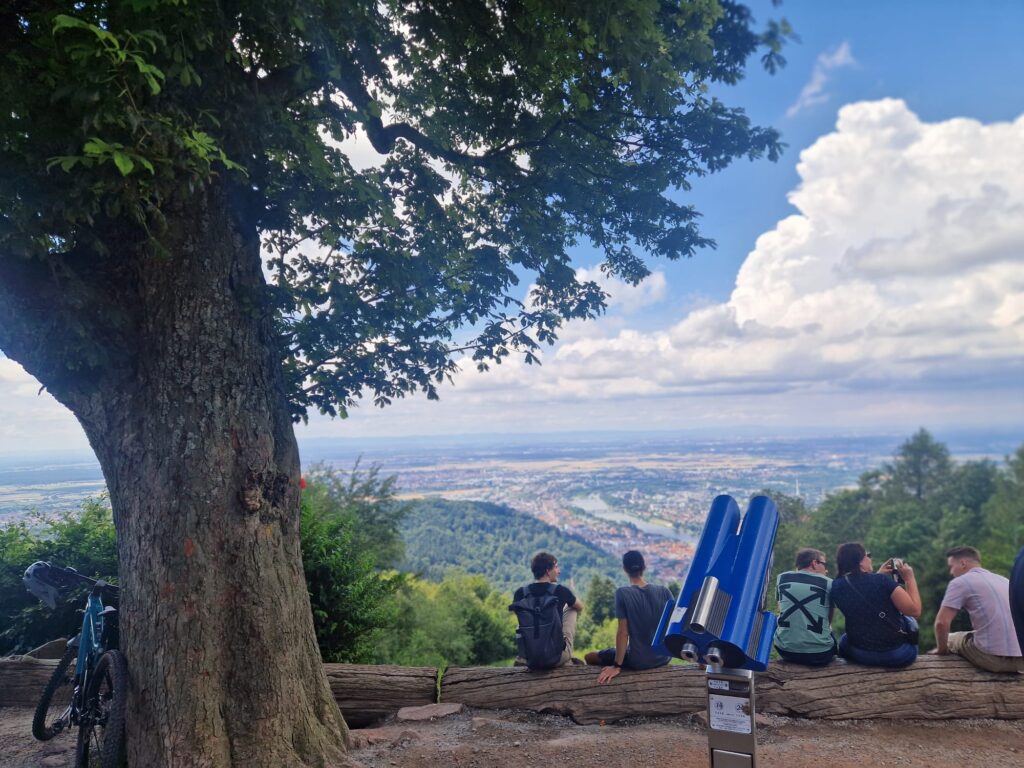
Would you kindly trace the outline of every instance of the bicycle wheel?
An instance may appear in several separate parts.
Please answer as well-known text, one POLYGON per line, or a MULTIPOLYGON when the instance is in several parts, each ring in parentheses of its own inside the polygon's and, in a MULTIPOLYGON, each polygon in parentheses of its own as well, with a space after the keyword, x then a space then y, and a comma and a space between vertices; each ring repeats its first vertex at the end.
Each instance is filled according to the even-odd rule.
POLYGON ((127 667, 123 656, 115 649, 103 654, 97 664, 87 691, 79 728, 76 755, 76 768, 115 768, 121 764, 124 742, 124 730, 127 690, 127 667))
POLYGON ((71 705, 74 688, 74 671, 73 664, 77 655, 77 647, 68 647, 61 658, 48 683, 36 708, 32 723, 32 732, 35 738, 45 742, 70 726, 71 705))

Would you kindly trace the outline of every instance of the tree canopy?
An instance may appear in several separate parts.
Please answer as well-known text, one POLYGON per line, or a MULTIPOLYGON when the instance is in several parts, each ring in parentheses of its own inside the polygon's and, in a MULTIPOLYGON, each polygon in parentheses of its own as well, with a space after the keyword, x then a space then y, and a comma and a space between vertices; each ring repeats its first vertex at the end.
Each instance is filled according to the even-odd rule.
POLYGON ((595 281, 578 279, 568 253, 579 243, 598 248, 605 273, 635 284, 648 273, 645 256, 679 259, 710 243, 697 229, 698 213, 673 191, 739 157, 778 156, 779 136, 718 99, 716 86, 735 83, 758 48, 768 69, 778 66, 787 26, 772 22, 757 32, 748 8, 731 0, 552 2, 512 0, 427 3, 392 0, 10 0, 0 11, 0 347, 75 413, 100 460, 111 496, 122 582, 122 640, 135 685, 129 690, 128 762, 151 765, 315 765, 343 763, 344 726, 316 656, 316 636, 301 576, 299 461, 291 422, 315 410, 341 416, 364 395, 380 405, 417 390, 431 397, 465 360, 482 367, 518 353, 531 363, 565 320, 600 314, 606 298, 595 281), (353 161, 352 140, 373 146, 380 160, 369 167, 353 161))
MULTIPOLYGON (((175 212, 208 183, 229 180, 234 204, 262 235, 272 289, 251 301, 273 311, 293 414, 342 413, 365 392, 380 404, 419 388, 432 397, 464 353, 483 366, 518 350, 532 362, 538 344, 552 340, 563 319, 594 316, 605 299, 595 282, 576 280, 567 249, 588 240, 604 254, 603 270, 634 284, 648 274, 643 252, 675 260, 711 243, 697 231, 697 211, 665 192, 689 187, 689 179, 720 169, 737 156, 777 158, 780 139, 708 93, 710 85, 735 83, 758 46, 769 69, 780 65, 785 23, 756 32, 748 8, 730 1, 421 3, 396 2, 107 0, 93 3, 13 1, 0 10, 0 47, 4 70, 0 124, 0 278, 27 281, 49 271, 75 301, 47 301, 44 328, 61 332, 61 354, 28 366, 52 389, 66 376, 125 356, 136 319, 110 296, 123 272, 155 269, 173 246, 168 231, 175 212), (378 166, 357 168, 340 142, 362 136, 383 158, 378 166), (530 274, 533 281, 528 298, 517 285, 530 274)), ((17 353, 19 341, 14 327, 0 345, 17 353)))

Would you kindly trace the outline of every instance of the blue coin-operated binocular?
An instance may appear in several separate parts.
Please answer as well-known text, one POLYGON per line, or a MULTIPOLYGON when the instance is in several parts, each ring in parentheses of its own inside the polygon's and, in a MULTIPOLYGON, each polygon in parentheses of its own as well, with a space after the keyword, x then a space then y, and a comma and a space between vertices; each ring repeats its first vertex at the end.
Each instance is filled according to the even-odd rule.
POLYGON ((661 653, 720 667, 764 671, 767 666, 777 622, 775 615, 763 610, 770 575, 773 549, 779 518, 775 504, 764 495, 753 498, 743 518, 733 497, 722 495, 714 500, 684 584, 677 601, 666 604, 653 644, 661 653))

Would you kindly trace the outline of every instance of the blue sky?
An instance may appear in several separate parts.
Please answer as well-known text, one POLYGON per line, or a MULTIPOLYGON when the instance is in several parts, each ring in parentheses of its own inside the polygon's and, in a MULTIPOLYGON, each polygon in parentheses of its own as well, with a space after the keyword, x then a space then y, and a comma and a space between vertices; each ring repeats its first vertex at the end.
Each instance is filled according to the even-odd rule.
MULTIPOLYGON (((415 397, 382 411, 366 404, 343 422, 314 417, 298 435, 351 437, 535 431, 682 429, 744 433, 908 431, 922 425, 932 428, 1024 429, 1024 154, 1024 3, 994 0, 969 4, 940 0, 912 2, 789 0, 777 8, 765 1, 751 4, 759 21, 785 15, 801 39, 786 48, 787 67, 772 77, 753 65, 745 82, 719 93, 724 102, 745 107, 756 123, 776 126, 789 146, 779 163, 738 161, 723 173, 697 181, 685 198, 703 212, 703 229, 719 246, 683 263, 654 263, 655 276, 638 290, 612 284, 609 314, 595 323, 571 325, 539 369, 511 363, 480 377, 469 366, 437 404, 415 397)), ((76 422, 13 362, 0 358, 0 453, 86 445, 76 422)), ((581 247, 576 265, 592 274, 598 258, 581 247)))

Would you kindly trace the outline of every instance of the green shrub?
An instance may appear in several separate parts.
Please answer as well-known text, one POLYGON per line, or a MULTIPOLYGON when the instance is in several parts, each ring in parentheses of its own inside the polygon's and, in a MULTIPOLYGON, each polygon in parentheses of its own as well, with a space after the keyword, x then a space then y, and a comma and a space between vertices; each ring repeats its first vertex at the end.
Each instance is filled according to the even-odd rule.
POLYGON ((43 560, 62 566, 72 566, 85 575, 117 583, 116 536, 110 507, 104 497, 84 501, 79 509, 48 516, 30 514, 26 520, 7 523, 0 530, 0 655, 25 652, 56 638, 72 636, 79 631, 82 619, 79 613, 87 588, 83 587, 65 594, 52 612, 26 590, 22 581, 24 570, 34 561, 43 560))

